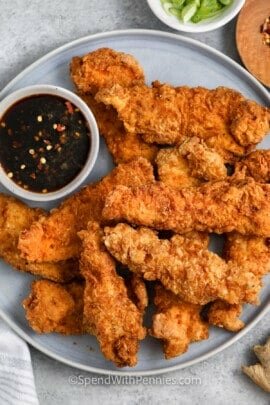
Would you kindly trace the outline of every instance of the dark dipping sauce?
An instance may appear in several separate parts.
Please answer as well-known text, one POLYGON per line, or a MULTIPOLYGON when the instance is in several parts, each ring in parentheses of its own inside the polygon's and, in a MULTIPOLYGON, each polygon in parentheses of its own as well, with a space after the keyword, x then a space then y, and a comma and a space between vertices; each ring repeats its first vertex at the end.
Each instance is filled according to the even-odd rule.
POLYGON ((7 110, 0 120, 0 164, 10 179, 23 188, 34 192, 47 193, 61 189, 73 180, 80 172, 86 163, 91 146, 90 135, 90 129, 82 112, 67 100, 58 96, 42 94, 22 99, 7 110))

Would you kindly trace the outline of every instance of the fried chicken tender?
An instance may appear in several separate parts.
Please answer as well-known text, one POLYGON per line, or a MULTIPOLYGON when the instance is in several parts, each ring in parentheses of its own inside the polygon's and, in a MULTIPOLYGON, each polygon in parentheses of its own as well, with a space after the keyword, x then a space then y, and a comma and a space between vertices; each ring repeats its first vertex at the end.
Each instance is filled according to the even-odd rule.
POLYGON ((269 183, 270 181, 270 150, 257 150, 252 152, 248 155, 242 160, 236 164, 235 170, 235 174, 239 176, 239 173, 243 173, 244 177, 250 177, 254 178, 256 182, 269 183))
POLYGON ((43 210, 36 208, 31 208, 15 198, 2 194, 0 194, 0 257, 10 265, 18 270, 28 272, 32 274, 38 275, 51 280, 61 282, 67 282, 79 275, 79 269, 78 262, 73 260, 65 261, 57 263, 44 262, 38 263, 31 262, 20 257, 20 252, 17 247, 19 238, 21 232, 30 227, 33 222, 38 220, 41 216, 46 214, 43 210))
POLYGON ((96 118, 100 133, 101 133, 112 156, 115 164, 125 163, 137 158, 142 157, 152 162, 153 162, 159 149, 156 146, 145 143, 139 134, 127 132, 124 127, 122 122, 118 118, 116 111, 111 107, 107 107, 102 103, 98 103, 93 96, 80 94, 80 96, 89 106, 96 118))
POLYGON ((220 327, 232 332, 237 332, 241 330, 245 325, 242 320, 238 319, 241 314, 242 310, 242 305, 236 304, 229 304, 220 300, 218 300, 212 303, 210 308, 208 312, 208 320, 210 324, 215 326, 220 327))
POLYGON ((98 90, 118 84, 124 87, 130 86, 137 84, 144 83, 144 73, 142 68, 133 56, 107 48, 100 48, 82 57, 74 57, 71 62, 70 69, 71 77, 79 92, 87 94, 95 94, 98 90))
MULTIPOLYGON (((233 90, 222 87, 212 90, 199 87, 195 88, 183 87, 173 87, 169 85, 154 82, 152 87, 141 85, 125 88, 120 85, 116 84, 110 88, 101 89, 96 96, 97 101, 114 107, 117 111, 120 119, 124 124, 128 132, 141 133, 146 142, 173 145, 181 143, 185 137, 197 136, 206 140, 212 137, 218 137, 218 150, 227 161, 235 160, 234 156, 244 156, 250 148, 262 140, 269 130, 270 122, 270 114, 268 109, 261 106, 252 101, 247 100, 239 93, 233 90), (223 145, 221 135, 225 140, 223 145)), ((215 140, 211 138, 210 145, 214 147, 215 140)))
POLYGON ((157 308, 152 320, 152 327, 150 333, 152 336, 162 340, 163 342, 163 349, 166 360, 180 355, 187 351, 190 343, 206 339, 209 337, 208 324, 201 319, 200 314, 202 306, 189 303, 183 301, 177 296, 160 285, 155 285, 155 292, 154 303, 157 308))
POLYGON ((172 187, 177 188, 191 187, 200 185, 203 181, 212 181, 225 179, 227 176, 227 170, 223 159, 216 151, 208 147, 202 139, 195 137, 188 139, 178 147, 165 149, 161 149, 158 154, 156 160, 159 178, 159 180, 172 187))
MULTIPOLYGON (((270 246, 267 239, 254 236, 245 236, 237 233, 227 234, 227 236, 224 247, 224 258, 229 262, 233 262, 241 268, 243 272, 251 272, 258 278, 265 275, 270 272, 270 246)), ((235 333, 244 327, 244 322, 238 319, 242 311, 242 305, 231 305, 221 301, 217 301, 212 304, 208 313, 208 319, 209 323, 226 329, 235 333)))
POLYGON ((53 210, 48 217, 44 216, 37 221, 33 223, 30 229, 21 233, 18 246, 22 253, 22 256, 28 260, 40 262, 45 261, 51 261, 56 262, 80 256, 81 242, 77 234, 80 230, 86 229, 88 221, 93 220, 100 222, 102 211, 106 197, 115 186, 120 184, 127 185, 142 185, 148 182, 154 181, 153 169, 150 163, 142 157, 128 163, 120 165, 98 183, 91 184, 64 201, 59 208, 53 210))
POLYGON ((100 132, 103 137, 116 165, 117 164, 127 162, 138 157, 143 157, 153 162, 157 152, 157 146, 150 145, 143 141, 140 135, 126 131, 123 124, 118 118, 116 111, 111 107, 106 107, 103 103, 99 103, 93 98, 97 91, 103 88, 117 83, 123 86, 129 86, 140 83, 144 83, 144 74, 142 69, 138 63, 132 56, 106 48, 102 48, 80 58, 73 58, 71 65, 71 77, 80 94, 80 96, 89 106, 94 114, 97 121, 100 132))
POLYGON ((256 183, 252 178, 244 180, 233 179, 206 184, 195 188, 186 188, 178 190, 158 182, 134 188, 122 186, 117 187, 108 195, 103 212, 104 220, 111 220, 119 222, 126 221, 133 224, 151 227, 160 230, 169 230, 179 233, 185 233, 193 230, 213 232, 220 234, 228 232, 237 231, 242 234, 251 234, 266 237, 270 236, 270 185, 256 183))
POLYGON ((232 262, 227 263, 217 255, 211 252, 207 248, 203 247, 201 238, 205 238, 204 234, 192 233, 186 236, 176 235, 169 240, 159 239, 155 231, 145 228, 134 229, 126 224, 118 224, 114 228, 106 227, 104 241, 106 247, 113 256, 132 271, 148 280, 159 280, 167 290, 168 289, 185 301, 196 304, 204 305, 217 299, 222 299, 231 304, 247 303, 256 303, 258 293, 261 287, 261 276, 254 275, 251 268, 243 271, 238 265, 232 262))
POLYGON ((97 338, 99 342, 101 350, 106 359, 113 361, 118 367, 129 366, 135 366, 137 362, 137 354, 139 346, 139 341, 145 337, 145 329, 142 325, 143 320, 142 313, 137 307, 129 298, 127 289, 123 278, 117 275, 116 270, 116 263, 106 250, 102 242, 103 232, 97 222, 89 222, 87 230, 78 233, 83 243, 83 248, 81 258, 81 272, 85 278, 86 284, 84 298, 84 322, 86 330, 90 330, 97 338))
POLYGON ((26 317, 31 328, 38 333, 50 333, 55 332, 67 335, 84 334, 83 321, 83 297, 84 285, 83 283, 75 282, 63 285, 45 280, 39 280, 32 283, 30 295, 23 301, 23 306, 26 312, 26 317))

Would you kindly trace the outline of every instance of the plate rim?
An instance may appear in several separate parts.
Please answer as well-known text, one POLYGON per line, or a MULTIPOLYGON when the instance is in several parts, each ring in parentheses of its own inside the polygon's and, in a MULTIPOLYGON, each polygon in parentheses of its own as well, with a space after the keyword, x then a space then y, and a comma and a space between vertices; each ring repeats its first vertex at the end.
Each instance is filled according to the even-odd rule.
MULTIPOLYGON (((261 83, 239 64, 228 56, 206 44, 194 39, 177 34, 159 30, 141 29, 127 29, 123 30, 115 30, 88 35, 69 42, 49 52, 28 66, 3 87, 0 93, 0 99, 9 94, 10 90, 24 75, 29 73, 52 57, 57 55, 71 48, 89 41, 121 36, 143 36, 143 35, 175 40, 176 42, 190 44, 205 50, 218 58, 224 60, 252 82, 255 87, 259 88, 261 92, 270 103, 270 94, 261 83)), ((161 368, 138 371, 130 369, 116 370, 110 370, 91 366, 87 366, 65 358, 53 352, 34 340, 17 325, 1 307, 0 310, 0 316, 18 335, 37 350, 51 358, 69 366, 81 370, 98 374, 106 375, 129 376, 148 376, 161 374, 175 371, 186 368, 201 362, 215 355, 229 347, 245 335, 270 311, 270 299, 259 314, 243 329, 223 344, 196 358, 183 363, 161 368)))

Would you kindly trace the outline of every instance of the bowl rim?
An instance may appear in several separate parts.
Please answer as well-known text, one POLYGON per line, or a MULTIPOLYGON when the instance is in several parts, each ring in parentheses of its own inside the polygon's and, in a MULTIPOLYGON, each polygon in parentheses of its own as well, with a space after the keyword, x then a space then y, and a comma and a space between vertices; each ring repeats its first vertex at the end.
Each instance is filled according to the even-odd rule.
POLYGON ((210 18, 202 22, 204 23, 192 24, 185 24, 180 22, 174 15, 170 16, 166 14, 165 10, 163 10, 160 0, 147 0, 148 5, 151 10, 156 17, 165 24, 170 27, 178 31, 193 33, 201 33, 211 31, 221 27, 226 24, 234 18, 240 11, 244 5, 246 0, 232 0, 235 2, 230 5, 230 12, 226 15, 221 18, 210 18), (161 12, 157 12, 157 8, 153 4, 158 4, 159 2, 161 12))
POLYGON ((86 103, 77 95, 73 92, 65 88, 58 86, 46 84, 38 84, 21 88, 13 92, 0 101, 0 119, 11 106, 22 99, 37 95, 52 95, 60 97, 69 101, 77 107, 84 116, 89 126, 90 130, 91 144, 87 159, 84 166, 74 179, 60 189, 44 194, 37 192, 26 190, 21 187, 8 177, 7 174, 2 167, 0 161, 0 183, 9 191, 13 194, 21 198, 28 200, 40 202, 47 202, 56 200, 64 197, 76 190, 88 176, 92 170, 96 162, 99 150, 99 129, 94 114, 86 103))

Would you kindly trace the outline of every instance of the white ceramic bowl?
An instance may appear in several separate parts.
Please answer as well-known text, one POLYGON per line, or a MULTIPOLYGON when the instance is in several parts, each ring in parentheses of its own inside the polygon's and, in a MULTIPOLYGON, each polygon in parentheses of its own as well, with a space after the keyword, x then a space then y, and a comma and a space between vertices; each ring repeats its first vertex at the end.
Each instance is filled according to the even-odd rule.
POLYGON ((35 95, 43 95, 43 94, 59 96, 69 101, 81 111, 89 125, 91 137, 91 146, 85 165, 78 175, 69 183, 65 186, 56 191, 46 193, 46 194, 26 190, 19 186, 7 176, 7 174, 0 165, 0 181, 6 189, 17 196, 28 200, 37 201, 52 201, 64 197, 72 192, 82 184, 93 168, 96 161, 99 149, 99 133, 95 117, 85 102, 74 93, 64 88, 50 85, 35 85, 23 88, 14 92, 5 98, 0 103, 0 119, 10 107, 20 100, 35 95))
POLYGON ((196 24, 191 22, 184 23, 179 20, 176 16, 170 15, 165 11, 162 5, 160 0, 146 0, 149 6, 158 19, 159 19, 164 23, 175 30, 194 33, 199 33, 214 30, 224 25, 234 18, 239 12, 243 6, 246 0, 233 0, 233 3, 225 9, 222 13, 215 17, 208 19, 202 21, 196 24))

